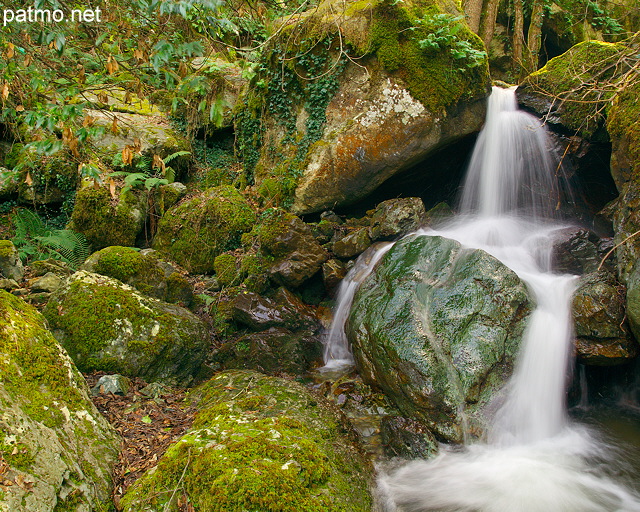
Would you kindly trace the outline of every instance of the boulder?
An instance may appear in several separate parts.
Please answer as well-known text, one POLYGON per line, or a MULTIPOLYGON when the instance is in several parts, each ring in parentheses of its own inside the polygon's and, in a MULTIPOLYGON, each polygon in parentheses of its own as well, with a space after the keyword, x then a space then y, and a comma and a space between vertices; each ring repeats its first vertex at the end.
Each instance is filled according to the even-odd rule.
POLYGON ((416 0, 343 3, 336 0, 323 0, 318 6, 282 21, 282 29, 271 38, 263 54, 264 62, 251 87, 247 87, 236 120, 238 147, 250 179, 254 179, 264 199, 288 207, 298 214, 311 213, 349 204, 367 196, 390 177, 426 158, 440 148, 480 129, 484 118, 485 102, 489 87, 487 62, 482 42, 456 15, 460 15, 459 5, 451 0, 425 4, 416 0), (448 46, 430 50, 421 44, 433 31, 429 21, 440 15, 449 18, 453 35, 451 44, 462 43, 469 49, 478 50, 477 58, 456 59, 448 46), (305 69, 308 75, 300 75, 299 69, 305 69), (292 46, 290 40, 301 42, 292 46))
POLYGON ((193 273, 212 273, 214 269, 214 259, 225 251, 239 247, 241 235, 254 227, 256 217, 252 207, 236 189, 230 186, 220 186, 211 188, 170 209, 159 221, 156 235, 152 247, 193 273))
POLYGON ((372 243, 368 228, 364 227, 356 229, 345 236, 335 241, 332 246, 332 251, 338 258, 352 258, 364 252, 372 243))
POLYGON ((322 268, 322 264, 329 259, 329 255, 315 239, 311 230, 301 219, 294 215, 279 209, 273 208, 265 211, 259 223, 252 232, 256 237, 263 253, 273 260, 268 269, 269 274, 274 281, 285 286, 297 287, 313 276, 322 268))
POLYGON ((80 370, 86 372, 97 370, 119 373, 131 377, 139 377, 148 381, 162 381, 183 386, 190 384, 202 369, 209 343, 208 329, 194 314, 184 308, 142 295, 135 289, 112 278, 84 271, 74 273, 66 282, 65 286, 52 295, 43 312, 48 321, 55 336, 67 350, 80 370))
POLYGON ((83 234, 94 250, 98 250, 108 246, 135 246, 137 237, 142 233, 147 214, 147 194, 141 191, 129 191, 119 194, 116 200, 112 197, 109 189, 106 185, 96 186, 93 180, 84 180, 81 185, 76 195, 75 203, 68 228, 83 234))
POLYGON ((233 299, 232 316, 234 320, 256 331, 278 326, 294 330, 317 327, 318 323, 316 316, 311 308, 303 303, 299 298, 285 288, 279 288, 273 299, 264 297, 252 292, 241 292, 233 299))
POLYGON ((17 281, 21 281, 24 275, 24 268, 16 248, 10 240, 0 240, 0 272, 5 278, 17 281))
POLYGON ((514 272, 484 251, 464 249, 458 242, 437 236, 418 235, 406 237, 394 245, 383 257, 375 270, 364 280, 355 296, 346 329, 358 368, 364 381, 381 388, 402 414, 424 422, 440 441, 461 442, 467 433, 479 437, 486 427, 483 409, 509 378, 530 307, 527 289, 514 272))
POLYGON ((378 204, 371 218, 371 224, 369 228, 369 235, 372 240, 390 240, 407 234, 420 228, 427 219, 427 214, 423 203, 420 198, 413 197, 403 198, 391 199, 378 204))
POLYGON ((625 317, 625 289, 610 272, 601 271, 588 274, 582 277, 573 297, 573 312, 576 340, 575 344, 577 357, 582 364, 604 366, 614 365, 627 362, 638 355, 638 344, 629 334, 625 317))
POLYGON ((55 510, 82 512, 107 507, 111 497, 112 472, 116 462, 119 448, 119 440, 114 431, 88 398, 86 384, 70 358, 47 329, 45 321, 41 314, 18 298, 0 291, 0 423, 0 510, 15 512, 48 512, 55 510))
POLYGON ((297 383, 248 371, 231 371, 218 374, 190 395, 198 409, 192 428, 162 456, 156 467, 146 473, 130 487, 120 503, 123 512, 131 512, 140 510, 177 512, 182 502, 194 510, 215 512, 249 510, 292 512, 311 512, 330 511, 369 512, 373 506, 369 490, 373 468, 350 438, 340 415, 316 396, 297 383))
POLYGON ((413 419, 389 415, 382 418, 380 430, 382 446, 387 457, 401 457, 404 459, 426 459, 430 458, 436 454, 438 450, 437 441, 426 425, 413 419))
POLYGON ((130 247, 110 246, 92 254, 82 266, 82 270, 108 276, 118 280, 135 288, 145 295, 169 302, 180 302, 187 305, 191 303, 193 295, 192 287, 188 281, 173 265, 158 258, 156 251, 149 249, 139 251, 130 247))
POLYGON ((555 271, 561 273, 571 273, 579 275, 587 273, 596 272, 605 253, 602 252, 601 248, 606 246, 600 238, 594 233, 584 228, 570 227, 562 230, 556 234, 553 247, 552 258, 552 264, 555 271))

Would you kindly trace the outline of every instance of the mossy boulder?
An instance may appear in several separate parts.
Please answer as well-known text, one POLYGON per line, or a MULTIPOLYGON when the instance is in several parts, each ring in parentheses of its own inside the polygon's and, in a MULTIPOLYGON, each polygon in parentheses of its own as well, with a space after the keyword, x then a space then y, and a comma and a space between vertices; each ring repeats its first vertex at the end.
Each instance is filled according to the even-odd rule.
POLYGON ((138 235, 142 232, 147 214, 147 193, 140 191, 128 191, 119 195, 115 200, 106 185, 96 186, 92 180, 84 180, 76 195, 75 205, 68 228, 83 234, 94 250, 98 250, 108 246, 135 246, 138 235))
POLYGON ((517 89, 517 96, 520 104, 543 118, 552 125, 557 125, 567 131, 576 133, 585 138, 606 138, 604 127, 606 108, 613 97, 615 92, 605 86, 624 71, 624 67, 616 66, 616 62, 624 55, 631 53, 631 48, 619 43, 610 43, 599 41, 586 41, 576 45, 561 55, 550 60, 544 67, 528 76, 517 89))
POLYGON ((219 374, 191 394, 199 409, 190 431, 167 450, 156 466, 131 486, 120 503, 124 512, 141 511, 178 511, 181 502, 196 512, 227 512, 234 511, 261 512, 370 512, 372 505, 369 489, 372 472, 371 465, 354 445, 341 417, 318 397, 311 394, 299 384, 249 371, 232 371, 219 374), (175 493, 165 491, 177 488, 175 493))
POLYGON ((638 355, 638 344, 630 334, 625 316, 625 288, 616 280, 614 275, 606 271, 596 271, 582 277, 573 297, 573 314, 576 339, 575 343, 577 358, 582 364, 604 366, 609 366, 628 362, 638 355))
POLYGON ((483 409, 509 378, 530 307, 526 287, 512 271, 484 251, 464 249, 458 242, 437 236, 408 236, 398 242, 384 255, 377 268, 364 280, 355 296, 346 329, 357 365, 364 381, 380 387, 403 414, 424 422, 440 441, 462 442, 464 435, 480 436, 486 427, 483 409))
POLYGON ((2 479, 0 490, 0 510, 15 512, 33 512, 105 510, 109 508, 113 472, 119 448, 119 439, 111 427, 89 400, 84 380, 69 357, 47 329, 45 319, 33 308, 14 296, 0 291, 0 472, 2 479))
POLYGON ((252 231, 250 238, 255 240, 267 262, 269 274, 274 281, 284 286, 297 287, 316 274, 321 268, 323 263, 329 259, 329 255, 316 240, 310 227, 297 216, 278 208, 272 208, 263 212, 259 222, 252 231))
POLYGON ((158 230, 153 242, 153 247, 193 273, 212 273, 214 269, 214 261, 216 257, 226 251, 240 246, 240 236, 254 227, 256 216, 254 210, 244 197, 232 186, 221 186, 212 188, 170 209, 161 219, 158 224, 158 230))
POLYGON ((451 32, 451 44, 464 44, 470 53, 482 56, 483 44, 456 15, 460 14, 458 2, 432 0, 395 2, 383 0, 348 2, 325 0, 314 8, 281 21, 283 27, 270 41, 264 53, 264 63, 252 86, 245 89, 244 104, 235 121, 239 152, 244 160, 249 180, 255 179, 260 194, 272 203, 291 208, 298 215, 349 204, 368 195, 390 177, 432 154, 435 150, 479 129, 482 124, 489 81, 486 55, 478 60, 453 58, 450 46, 429 50, 421 43, 443 25, 451 32))
POLYGON ((112 246, 93 253, 82 266, 82 270, 108 276, 118 280, 135 288, 145 295, 169 302, 181 302, 187 305, 191 302, 193 295, 192 287, 188 281, 173 265, 158 258, 157 252, 149 249, 140 251, 130 247, 112 246))
POLYGON ((185 386, 191 383, 202 369, 209 343, 208 329, 197 317, 184 308, 142 295, 137 290, 112 278, 80 270, 70 277, 64 286, 51 297, 43 312, 48 321, 55 336, 67 350, 80 370, 86 372, 99 370, 142 378, 148 381, 160 381, 185 386))
POLYGON ((6 278, 13 279, 18 282, 21 281, 24 275, 24 268, 18 252, 13 243, 9 240, 0 240, 0 274, 6 278))

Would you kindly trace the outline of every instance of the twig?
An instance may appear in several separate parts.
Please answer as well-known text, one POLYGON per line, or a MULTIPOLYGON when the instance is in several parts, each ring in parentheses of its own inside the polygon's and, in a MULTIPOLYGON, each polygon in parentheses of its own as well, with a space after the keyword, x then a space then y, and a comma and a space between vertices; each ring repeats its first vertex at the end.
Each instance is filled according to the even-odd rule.
POLYGON ((597 271, 600 271, 606 259, 618 248, 632 238, 640 234, 640 230, 638 230, 613 247, 613 248, 608 251, 602 259, 598 268, 597 271))

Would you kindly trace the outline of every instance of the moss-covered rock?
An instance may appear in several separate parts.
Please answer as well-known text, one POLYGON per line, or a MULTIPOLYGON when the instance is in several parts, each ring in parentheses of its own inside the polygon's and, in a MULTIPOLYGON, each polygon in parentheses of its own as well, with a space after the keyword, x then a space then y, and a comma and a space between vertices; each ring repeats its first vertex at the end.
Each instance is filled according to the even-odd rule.
POLYGON ((249 180, 255 179, 260 194, 272 203, 291 208, 298 214, 314 212, 355 201, 365 196, 391 176, 427 156, 437 148, 479 129, 484 115, 484 102, 488 89, 488 71, 482 43, 457 17, 459 7, 455 1, 437 0, 395 2, 384 0, 349 2, 325 0, 315 8, 282 21, 282 29, 271 39, 264 56, 265 61, 253 87, 248 87, 236 124, 239 151, 244 160, 249 180), (428 49, 423 42, 441 28, 451 36, 446 46, 428 49), (465 45, 468 58, 458 60, 452 56, 452 46, 465 45))
POLYGON ((0 274, 6 278, 21 281, 24 275, 24 268, 18 252, 13 243, 9 240, 0 240, 0 274))
POLYGON ((84 380, 65 351, 60 346, 47 329, 44 318, 35 309, 16 297, 0 291, 0 471, 2 478, 0 497, 0 510, 15 512, 32 512, 108 510, 111 491, 111 474, 116 461, 119 445, 117 435, 89 400, 84 380))
POLYGON ((159 222, 158 230, 153 242, 153 247, 190 271, 196 273, 212 273, 214 269, 214 259, 225 251, 239 247, 241 234, 250 231, 255 224, 256 216, 251 206, 236 189, 230 186, 213 187, 169 210, 159 222))
POLYGON ((68 228, 81 233, 87 238, 94 251, 109 246, 135 246, 137 237, 142 231, 147 213, 147 198, 146 193, 129 191, 122 194, 115 201, 111 196, 109 189, 105 186, 94 186, 93 181, 85 180, 76 194, 76 201, 68 228))
POLYGON ((281 209, 272 208, 263 212, 259 222, 252 231, 250 235, 255 239, 267 261, 268 271, 274 281, 285 286, 297 287, 314 275, 321 269, 323 263, 329 258, 328 254, 317 242, 310 228, 298 217, 281 209))
POLYGON ((577 133, 586 138, 607 137, 603 131, 606 109, 614 94, 614 89, 605 86, 626 69, 615 64, 624 55, 632 53, 632 49, 624 45, 599 41, 586 41, 575 46, 563 54, 550 60, 544 67, 528 76, 516 90, 519 102, 553 125, 560 125, 566 130, 577 133))
POLYGON ((184 386, 190 384, 201 370, 209 343, 207 328, 197 317, 184 308, 142 295, 134 289, 112 278, 80 270, 70 277, 63 288, 54 293, 43 312, 56 337, 67 350, 81 371, 103 370, 152 381, 163 381, 184 386))
POLYGON ((98 251, 91 255, 80 269, 111 277, 131 286, 146 295, 168 302, 182 302, 187 305, 190 303, 193 295, 192 288, 187 279, 170 264, 158 258, 156 251, 150 250, 139 251, 131 247, 111 246, 98 251))
POLYGON ((298 384, 248 371, 232 371, 217 375, 193 394, 199 409, 192 428, 183 438, 169 448, 156 467, 147 473, 130 488, 120 503, 124 511, 178 511, 178 502, 189 504, 195 512, 228 512, 232 511, 267 512, 370 512, 372 504, 369 492, 371 466, 354 446, 338 414, 298 384), (165 492, 171 489, 178 489, 175 493, 165 492))
POLYGON ((374 271, 364 280, 355 296, 346 329, 358 367, 365 382, 379 386, 403 414, 424 421, 440 440, 461 442, 465 434, 481 435, 486 427, 483 409, 509 377, 530 306, 526 287, 512 271, 484 251, 463 249, 457 242, 439 236, 409 236, 396 243, 384 256, 374 271))

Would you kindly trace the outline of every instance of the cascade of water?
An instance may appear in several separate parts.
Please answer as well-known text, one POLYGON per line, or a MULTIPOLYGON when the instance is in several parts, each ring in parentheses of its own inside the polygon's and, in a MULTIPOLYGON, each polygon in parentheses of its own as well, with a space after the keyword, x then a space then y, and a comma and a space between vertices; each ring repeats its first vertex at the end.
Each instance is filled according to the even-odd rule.
POLYGON ((392 243, 380 243, 372 246, 359 256, 353 267, 341 282, 338 290, 332 323, 324 338, 324 358, 325 366, 320 370, 333 370, 354 365, 353 357, 345 331, 345 326, 355 294, 360 284, 372 271, 377 263, 391 247, 392 243))
POLYGON ((483 249, 499 259, 517 273, 528 286, 537 304, 529 319, 514 373, 504 390, 503 400, 488 436, 488 443, 470 446, 462 451, 450 451, 443 447, 439 456, 430 461, 415 461, 379 478, 379 487, 385 510, 408 512, 436 511, 503 512, 510 511, 527 512, 640 511, 640 497, 612 479, 603 468, 611 466, 610 450, 597 442, 586 429, 570 424, 565 409, 565 385, 572 335, 570 304, 576 276, 554 275, 550 269, 553 232, 560 227, 548 221, 558 199, 558 188, 553 184, 556 165, 547 147, 544 130, 534 117, 516 110, 514 91, 494 88, 485 125, 473 154, 461 202, 462 216, 453 224, 436 232, 422 232, 426 236, 436 234, 457 240, 467 247, 483 249))

